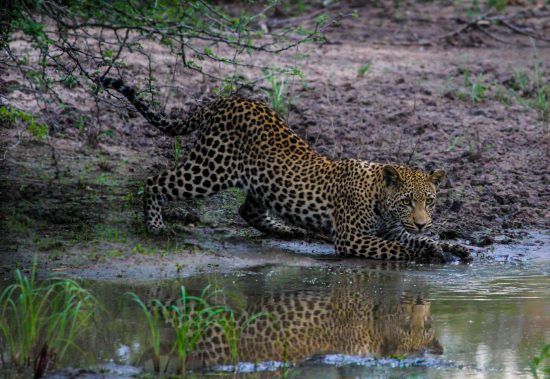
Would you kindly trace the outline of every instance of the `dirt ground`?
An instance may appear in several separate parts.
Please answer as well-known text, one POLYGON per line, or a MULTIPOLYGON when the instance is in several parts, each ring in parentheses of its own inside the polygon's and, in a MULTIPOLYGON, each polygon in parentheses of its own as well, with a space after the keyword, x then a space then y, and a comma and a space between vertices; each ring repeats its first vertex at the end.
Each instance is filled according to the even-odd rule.
MULTIPOLYGON (((435 3, 357 6, 352 2, 328 7, 328 11, 357 12, 356 17, 347 17, 327 31, 325 43, 303 45, 275 56, 260 54, 249 58, 260 64, 268 63, 283 67, 300 67, 304 78, 286 79, 290 126, 319 151, 335 159, 353 157, 372 161, 405 163, 423 169, 444 168, 448 176, 439 195, 434 233, 445 239, 463 239, 478 247, 521 238, 523 229, 549 229, 549 111, 534 98, 543 85, 550 97, 550 42, 536 41, 501 25, 482 26, 449 36, 464 26, 465 7, 435 3)), ((61 271, 80 269, 103 270, 118 261, 118 267, 151 264, 168 259, 174 272, 188 274, 198 271, 257 264, 251 254, 236 258, 232 252, 264 244, 263 240, 235 213, 244 194, 234 189, 212 199, 181 204, 190 214, 177 237, 153 237, 146 234, 141 221, 141 195, 143 178, 171 165, 174 157, 173 141, 151 127, 125 103, 108 96, 97 106, 82 88, 70 89, 60 87, 57 95, 68 105, 63 108, 38 109, 32 92, 13 67, 4 67, 0 79, 0 91, 4 104, 39 115, 50 124, 50 137, 43 142, 13 126, 1 126, 0 194, 1 198, 0 277, 16 267, 28 267, 36 252, 43 267, 61 271)), ((189 71, 178 72, 172 81, 173 64, 161 46, 150 46, 161 83, 173 81, 167 102, 172 114, 183 114, 209 96, 217 84, 189 71)), ((550 6, 507 6, 505 15, 525 13, 521 26, 550 37, 550 6)), ((147 63, 129 53, 124 73, 133 85, 143 80, 147 63)), ((273 24, 303 21, 303 16, 279 10, 267 20, 273 24)), ((268 84, 262 83, 246 95, 264 99, 268 84)), ((241 69, 239 73, 253 78, 260 73, 241 69)), ((238 5, 224 5, 232 12, 238 12, 238 5)), ((138 270, 132 274, 116 273, 112 275, 146 275, 138 270)), ((310 4, 309 12, 316 12, 320 5, 310 4)), ((25 49, 24 44, 14 44, 13 49, 25 49)), ((292 259, 292 254, 283 254, 281 259, 292 259)))

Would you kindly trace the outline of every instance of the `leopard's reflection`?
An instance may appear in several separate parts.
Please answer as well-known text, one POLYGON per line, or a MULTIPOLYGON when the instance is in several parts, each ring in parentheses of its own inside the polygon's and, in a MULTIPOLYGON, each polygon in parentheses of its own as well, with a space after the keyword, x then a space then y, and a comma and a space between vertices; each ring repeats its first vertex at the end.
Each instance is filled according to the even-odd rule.
MULTIPOLYGON (((430 303, 420 297, 402 297, 392 300, 376 294, 340 289, 332 292, 304 292, 286 293, 258 299, 250 304, 240 315, 239 322, 242 327, 242 333, 238 345, 238 360, 250 362, 274 361, 299 362, 311 356, 338 353, 352 355, 370 355, 379 357, 398 356, 406 356, 427 351, 436 354, 442 353, 442 348, 435 336, 432 317, 430 313, 430 303), (244 320, 258 313, 266 314, 245 325, 244 320)), ((231 363, 230 347, 225 338, 221 328, 213 327, 206 331, 193 358, 194 363, 203 366, 218 364, 231 363)))

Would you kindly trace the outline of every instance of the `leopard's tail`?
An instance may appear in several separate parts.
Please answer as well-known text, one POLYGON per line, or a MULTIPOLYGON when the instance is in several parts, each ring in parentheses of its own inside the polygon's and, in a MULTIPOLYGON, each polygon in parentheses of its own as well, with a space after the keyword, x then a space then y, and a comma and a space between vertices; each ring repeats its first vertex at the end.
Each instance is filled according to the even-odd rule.
POLYGON ((106 77, 98 79, 99 85, 106 89, 113 89, 125 96, 128 100, 145 118, 148 122, 164 133, 171 136, 184 135, 191 133, 196 127, 196 117, 192 117, 185 119, 180 119, 170 118, 161 112, 154 112, 144 100, 140 98, 135 89, 124 84, 123 80, 106 77))

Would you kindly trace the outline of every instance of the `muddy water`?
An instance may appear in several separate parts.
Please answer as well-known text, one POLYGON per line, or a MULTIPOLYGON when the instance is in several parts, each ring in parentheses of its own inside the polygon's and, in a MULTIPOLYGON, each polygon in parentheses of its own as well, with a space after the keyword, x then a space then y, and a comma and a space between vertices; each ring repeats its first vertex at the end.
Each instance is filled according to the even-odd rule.
MULTIPOLYGON (((174 299, 182 285, 195 294, 209 284, 224 291, 223 297, 216 300, 251 313, 268 312, 271 319, 260 319, 245 330, 239 349, 241 362, 236 366, 242 375, 277 376, 308 378, 371 377, 429 377, 462 378, 467 377, 512 378, 531 377, 528 362, 550 338, 549 258, 545 246, 522 246, 526 259, 508 259, 514 247, 503 247, 495 260, 477 262, 470 266, 456 265, 432 267, 369 262, 353 268, 347 260, 317 268, 274 266, 265 266, 229 274, 213 274, 178 280, 126 284, 89 281, 85 283, 105 305, 105 310, 94 331, 82 339, 81 348, 91 353, 75 355, 66 365, 76 367, 102 366, 115 377, 134 374, 132 365, 151 369, 150 353, 147 348, 148 332, 136 306, 123 297, 125 292, 134 291, 144 298, 174 299)), ((207 346, 193 361, 195 377, 219 375, 219 371, 231 371, 230 359, 220 343, 207 346)), ((163 350, 169 349, 170 334, 165 332, 163 350)))

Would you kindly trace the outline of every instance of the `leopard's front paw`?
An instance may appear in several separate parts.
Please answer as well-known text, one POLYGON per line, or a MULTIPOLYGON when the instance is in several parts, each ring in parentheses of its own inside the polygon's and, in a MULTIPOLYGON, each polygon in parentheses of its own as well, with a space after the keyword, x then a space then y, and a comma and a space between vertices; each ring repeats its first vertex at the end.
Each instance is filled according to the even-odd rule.
POLYGON ((449 261, 448 257, 440 246, 435 244, 424 247, 421 251, 421 253, 416 260, 416 262, 421 263, 445 263, 449 261))
POLYGON ((468 263, 473 261, 473 257, 470 250, 463 246, 456 244, 442 243, 441 245, 444 252, 449 253, 459 258, 461 262, 468 263))

